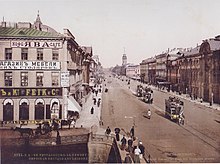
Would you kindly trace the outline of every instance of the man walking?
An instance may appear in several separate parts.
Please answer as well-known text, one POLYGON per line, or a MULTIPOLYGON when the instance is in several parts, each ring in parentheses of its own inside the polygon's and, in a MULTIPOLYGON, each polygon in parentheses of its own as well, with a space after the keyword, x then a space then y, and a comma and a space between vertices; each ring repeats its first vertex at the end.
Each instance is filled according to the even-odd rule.
POLYGON ((133 139, 134 135, 134 127, 133 125, 130 131, 130 134, 133 139))

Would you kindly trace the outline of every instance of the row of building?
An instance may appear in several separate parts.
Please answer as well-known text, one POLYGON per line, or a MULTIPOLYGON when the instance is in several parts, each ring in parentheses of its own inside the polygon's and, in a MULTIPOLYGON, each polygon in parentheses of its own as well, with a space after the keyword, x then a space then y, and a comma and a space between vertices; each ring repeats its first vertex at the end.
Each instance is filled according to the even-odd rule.
POLYGON ((145 59, 139 65, 133 66, 135 65, 126 64, 126 59, 124 54, 122 59, 124 64, 121 66, 116 66, 113 70, 118 74, 125 75, 129 77, 139 77, 140 81, 146 83, 160 87, 164 87, 170 90, 176 91, 176 92, 189 94, 193 98, 200 98, 208 102, 213 103, 220 103, 220 88, 219 84, 220 80, 220 36, 215 36, 217 37, 211 39, 203 40, 201 44, 196 46, 195 48, 180 48, 168 49, 167 51, 153 57, 145 59), (133 69, 132 74, 127 73, 132 71, 125 71, 133 69))
POLYGON ((26 22, 10 23, 3 21, 0 26, 0 80, 0 107, 0 121, 6 123, 11 121, 30 120, 41 120, 57 118, 58 119, 65 119, 71 116, 78 116, 81 110, 84 100, 90 89, 90 84, 96 75, 96 73, 101 67, 98 56, 93 54, 92 47, 86 46, 80 46, 76 41, 75 37, 68 29, 64 29, 63 35, 52 28, 42 23, 38 12, 36 20, 33 24, 26 22))

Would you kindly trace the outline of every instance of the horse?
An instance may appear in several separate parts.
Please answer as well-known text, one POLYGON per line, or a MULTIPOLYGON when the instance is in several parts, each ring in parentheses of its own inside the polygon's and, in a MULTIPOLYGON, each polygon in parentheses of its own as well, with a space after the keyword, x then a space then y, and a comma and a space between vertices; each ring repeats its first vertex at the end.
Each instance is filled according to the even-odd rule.
POLYGON ((33 134, 33 129, 29 128, 24 128, 16 127, 12 130, 17 131, 18 131, 23 138, 23 134, 28 134, 30 136, 34 135, 33 134))

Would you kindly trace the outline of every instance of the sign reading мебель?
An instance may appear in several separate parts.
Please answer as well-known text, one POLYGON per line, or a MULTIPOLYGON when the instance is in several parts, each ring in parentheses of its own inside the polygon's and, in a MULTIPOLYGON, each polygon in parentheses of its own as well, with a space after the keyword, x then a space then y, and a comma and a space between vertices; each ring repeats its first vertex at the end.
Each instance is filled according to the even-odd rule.
POLYGON ((62 41, 11 41, 10 44, 11 42, 11 47, 14 48, 55 48, 60 49, 64 46, 63 45, 62 41))
POLYGON ((27 69, 36 70, 59 70, 60 68, 60 62, 56 61, 0 61, 0 71, 1 69, 6 70, 10 69, 21 70, 29 70, 27 69))
POLYGON ((61 77, 60 75, 61 79, 61 87, 69 87, 70 86, 69 81, 69 71, 65 71, 67 72, 61 72, 61 77))
POLYGON ((16 97, 25 96, 29 96, 34 97, 32 96, 43 97, 47 97, 62 96, 62 88, 0 88, 0 97, 16 97))

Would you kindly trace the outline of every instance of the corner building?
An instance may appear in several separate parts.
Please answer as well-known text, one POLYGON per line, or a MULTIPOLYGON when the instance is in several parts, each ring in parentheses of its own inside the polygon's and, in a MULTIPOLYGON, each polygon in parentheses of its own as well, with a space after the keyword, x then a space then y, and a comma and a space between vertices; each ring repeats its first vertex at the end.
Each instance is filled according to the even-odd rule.
MULTIPOLYGON (((68 29, 64 29, 64 34, 48 31, 42 31, 39 27, 42 25, 38 15, 37 21, 34 23, 38 26, 31 27, 33 26, 28 27, 28 24, 22 23, 23 28, 13 27, 5 27, 4 21, 0 27, 0 97, 0 120, 3 124, 10 122, 26 120, 32 121, 33 120, 42 120, 55 118, 59 119, 63 119, 67 118, 69 109, 74 103, 79 113, 80 107, 72 96, 69 97, 69 92, 71 84, 69 84, 69 79, 71 79, 71 74, 73 79, 77 79, 80 81, 82 72, 81 67, 81 59, 79 47, 74 37, 68 29)), ((77 97, 81 95, 73 95, 77 97)), ((71 109, 72 111, 76 109, 71 109)))

